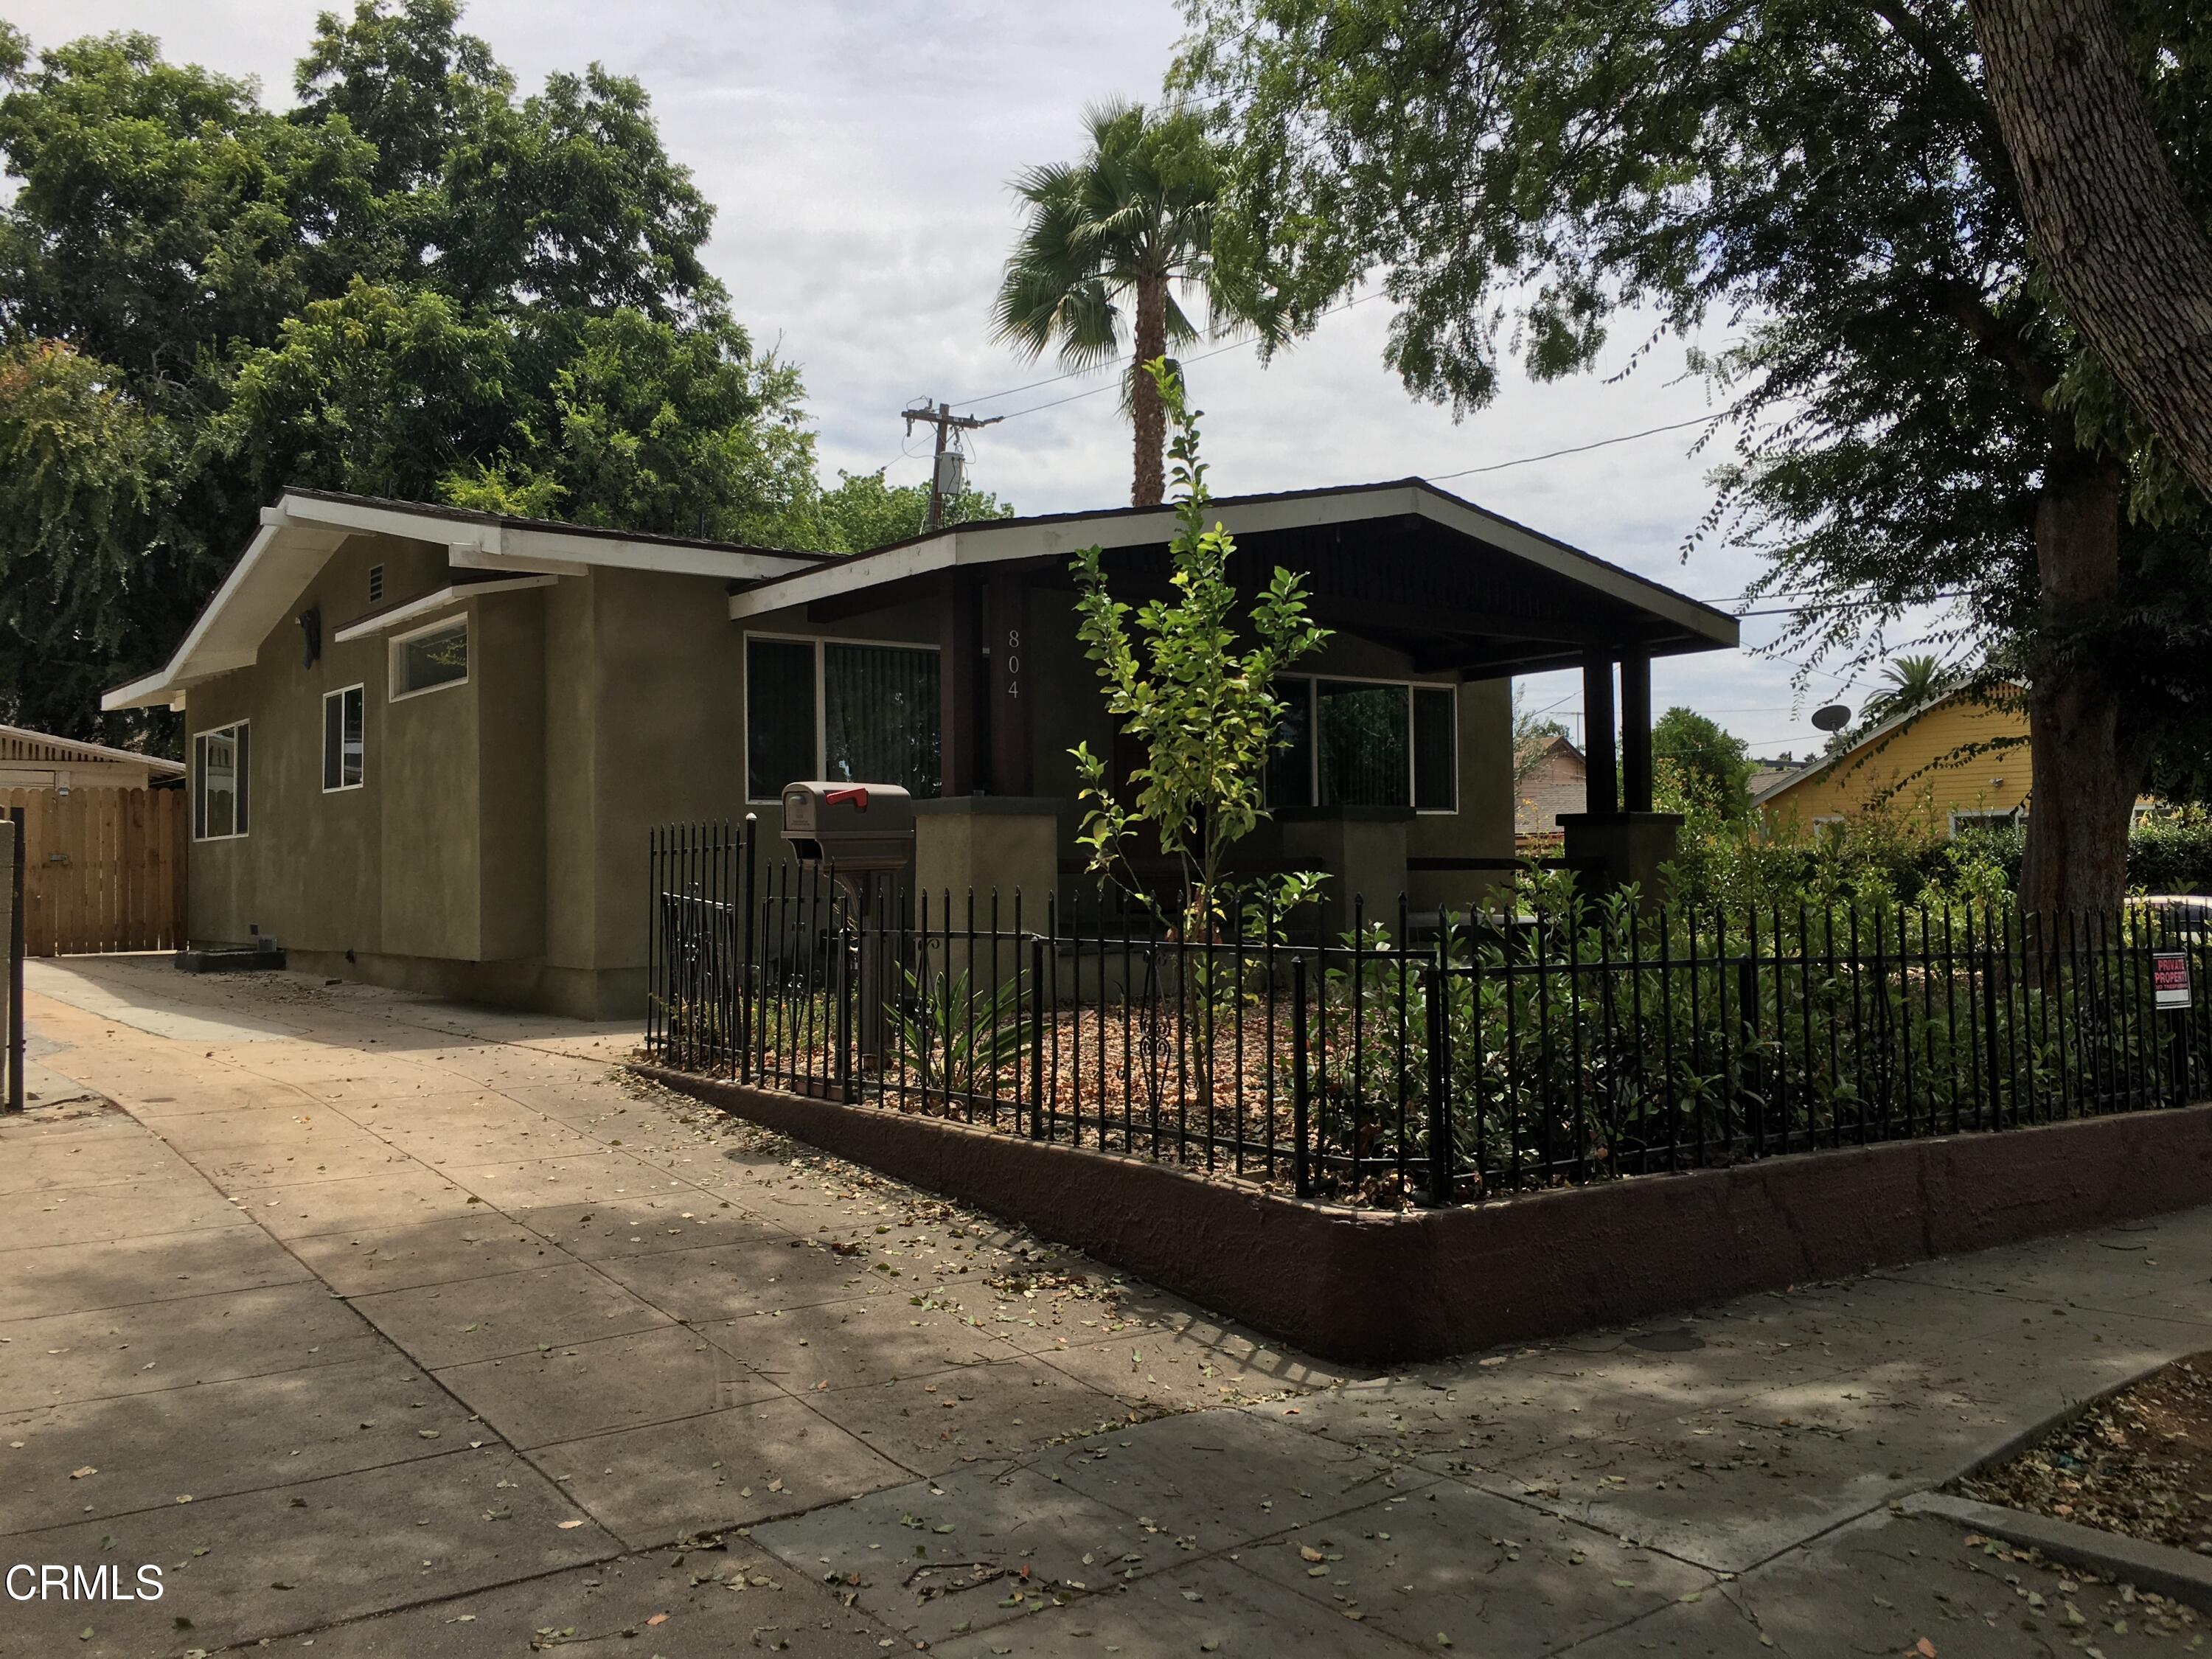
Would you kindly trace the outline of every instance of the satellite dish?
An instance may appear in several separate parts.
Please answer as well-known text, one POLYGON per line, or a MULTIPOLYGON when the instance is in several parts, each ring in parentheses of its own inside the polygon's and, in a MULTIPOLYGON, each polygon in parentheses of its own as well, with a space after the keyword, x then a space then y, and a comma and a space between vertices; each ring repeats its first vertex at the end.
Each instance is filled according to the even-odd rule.
POLYGON ((1816 728, 1827 732, 1835 732, 1842 730, 1851 722, 1851 712, 1847 706, 1841 704, 1830 704, 1817 709, 1811 716, 1812 722, 1816 728))

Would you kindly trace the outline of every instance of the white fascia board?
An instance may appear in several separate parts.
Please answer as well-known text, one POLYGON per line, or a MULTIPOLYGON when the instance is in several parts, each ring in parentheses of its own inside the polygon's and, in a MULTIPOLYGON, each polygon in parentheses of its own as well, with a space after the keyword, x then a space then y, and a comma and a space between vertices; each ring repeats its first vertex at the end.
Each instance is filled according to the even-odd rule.
POLYGON ((494 581, 450 585, 366 619, 337 629, 332 636, 333 643, 343 643, 382 634, 412 621, 487 595, 548 586, 558 580, 555 575, 544 574, 526 574, 494 581))
POLYGON ((697 575, 723 580, 756 580, 810 568, 815 562, 803 556, 697 547, 609 537, 576 536, 526 527, 507 526, 503 530, 497 550, 501 557, 528 565, 548 560, 572 560, 580 563, 672 574, 697 575))
POLYGON ((327 526, 354 533, 380 534, 433 544, 483 545, 496 550, 501 528, 496 524, 442 514, 430 509, 417 511, 357 501, 334 501, 285 493, 273 508, 264 509, 263 520, 327 526))
POLYGON ((205 605, 164 670, 102 696, 103 711, 166 703, 177 688, 253 663, 261 641, 275 627, 344 537, 343 532, 299 525, 280 511, 264 511, 263 526, 210 601, 205 605))
MULTIPOLYGON (((1206 516, 1236 535, 1348 524, 1418 514, 1534 564, 1662 617, 1725 647, 1740 643, 1736 621, 1659 585, 1561 547, 1525 529, 1428 489, 1407 485, 1276 498, 1217 506, 1206 516)), ((1176 508, 1165 507, 1152 511, 996 529, 986 523, 963 526, 890 551, 831 563, 732 596, 727 607, 732 620, 744 620, 910 577, 962 567, 1073 555, 1083 548, 1157 545, 1171 539, 1179 526, 1176 508)))
POLYGON ((471 545, 453 544, 447 547, 449 566, 460 568, 580 577, 587 574, 590 566, 574 560, 542 557, 522 559, 510 557, 471 545))
POLYGON ((171 705, 179 693, 169 678, 168 671, 165 669, 103 693, 100 706, 103 712, 116 712, 127 709, 171 705))
POLYGON ((335 501, 286 495, 276 509, 292 520, 337 526, 356 532, 379 533, 447 545, 451 561, 483 568, 509 568, 576 574, 593 565, 667 574, 694 574, 724 580, 759 580, 806 568, 815 562, 805 556, 745 551, 567 532, 549 528, 491 522, 464 516, 351 501, 335 501))

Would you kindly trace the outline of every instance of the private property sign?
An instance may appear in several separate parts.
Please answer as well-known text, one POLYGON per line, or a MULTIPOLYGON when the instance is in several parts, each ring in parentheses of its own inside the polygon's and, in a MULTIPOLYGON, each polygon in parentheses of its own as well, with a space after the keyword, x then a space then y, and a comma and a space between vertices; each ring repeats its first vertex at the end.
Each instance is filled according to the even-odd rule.
POLYGON ((2187 954, 2179 951, 2158 951, 2152 953, 2153 979, 2155 1006, 2161 1010, 2190 1008, 2192 1005, 2192 989, 2187 954))

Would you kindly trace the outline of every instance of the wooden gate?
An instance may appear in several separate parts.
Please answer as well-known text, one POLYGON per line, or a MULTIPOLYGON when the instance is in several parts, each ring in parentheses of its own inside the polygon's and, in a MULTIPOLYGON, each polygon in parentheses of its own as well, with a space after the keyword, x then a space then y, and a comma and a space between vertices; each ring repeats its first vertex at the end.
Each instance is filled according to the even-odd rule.
POLYGON ((185 941, 188 797, 182 789, 78 788, 64 794, 49 790, 0 790, 0 811, 20 806, 25 813, 26 950, 31 956, 179 948, 185 941))

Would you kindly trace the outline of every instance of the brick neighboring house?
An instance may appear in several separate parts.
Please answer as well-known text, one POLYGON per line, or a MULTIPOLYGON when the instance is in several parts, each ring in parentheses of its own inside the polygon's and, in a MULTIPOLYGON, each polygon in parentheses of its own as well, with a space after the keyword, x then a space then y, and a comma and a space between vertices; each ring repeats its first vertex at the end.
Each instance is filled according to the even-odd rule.
POLYGON ((1585 760, 1581 751, 1565 736, 1541 734, 1524 739, 1516 749, 1515 827, 1516 852, 1556 848, 1563 834, 1558 822, 1559 815, 1581 813, 1586 810, 1587 791, 1585 760))

